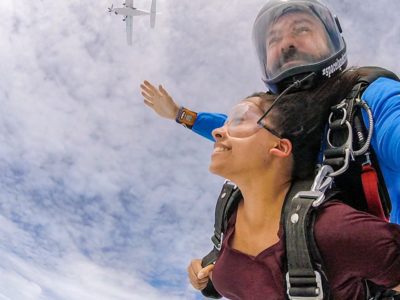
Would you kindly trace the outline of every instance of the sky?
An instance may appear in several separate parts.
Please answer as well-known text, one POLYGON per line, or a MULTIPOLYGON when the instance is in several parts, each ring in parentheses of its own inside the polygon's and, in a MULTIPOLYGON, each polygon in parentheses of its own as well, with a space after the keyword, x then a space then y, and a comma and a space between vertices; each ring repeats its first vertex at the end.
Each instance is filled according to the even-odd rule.
MULTIPOLYGON (((251 30, 254 18, 266 0, 158 0, 156 28, 150 29, 148 17, 133 18, 133 46, 127 46, 123 17, 108 14, 107 7, 121 5, 123 1, 111 0, 28 1, 24 0, 1 0, 0 5, 0 239, 0 300, 48 300, 203 299, 190 286, 186 276, 186 269, 191 259, 203 257, 211 248, 210 238, 213 231, 213 210, 223 179, 207 172, 213 144, 173 122, 159 118, 143 104, 139 86, 144 79, 164 86, 178 103, 197 111, 227 112, 232 105, 253 92, 265 90, 251 40, 251 30)), ((328 4, 338 16, 344 32, 351 66, 378 65, 400 74, 400 21, 398 17, 400 2, 396 0, 329 0, 328 4)), ((150 0, 138 0, 134 3, 138 8, 150 9, 150 0)))

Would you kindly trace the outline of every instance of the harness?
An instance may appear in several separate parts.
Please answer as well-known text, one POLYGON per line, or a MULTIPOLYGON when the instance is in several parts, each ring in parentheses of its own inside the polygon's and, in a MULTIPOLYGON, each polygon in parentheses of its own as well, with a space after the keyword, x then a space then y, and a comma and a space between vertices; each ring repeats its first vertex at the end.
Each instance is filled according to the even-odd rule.
MULTIPOLYGON (((294 181, 286 197, 282 210, 281 221, 285 231, 286 260, 285 275, 287 297, 291 300, 317 300, 330 299, 329 283, 324 271, 323 262, 314 239, 313 229, 316 212, 321 204, 333 198, 338 193, 334 186, 343 191, 345 202, 353 207, 370 213, 388 222, 391 208, 389 195, 374 152, 370 144, 374 127, 371 111, 361 96, 370 83, 380 77, 387 77, 399 81, 396 75, 384 69, 375 67, 364 67, 357 70, 366 76, 360 78, 347 97, 341 102, 331 108, 322 160, 317 175, 311 179, 294 181), (365 126, 362 116, 362 110, 367 115, 369 124, 365 126)), ((233 182, 225 181, 217 201, 215 212, 214 234, 211 239, 214 245, 210 253, 203 258, 202 263, 203 267, 216 262, 222 245, 223 235, 227 228, 229 218, 236 209, 242 197, 241 192, 233 182)), ((400 299, 400 294, 377 286, 370 282, 365 281, 366 300, 381 300, 400 299)), ((209 279, 207 287, 201 291, 205 297, 217 299, 221 297, 209 279)))

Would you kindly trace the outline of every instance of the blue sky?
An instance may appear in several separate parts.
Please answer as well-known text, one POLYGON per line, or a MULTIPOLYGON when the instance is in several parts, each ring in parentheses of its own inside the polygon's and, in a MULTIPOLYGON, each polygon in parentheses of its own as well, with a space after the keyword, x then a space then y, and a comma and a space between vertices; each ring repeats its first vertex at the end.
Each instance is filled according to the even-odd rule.
MULTIPOLYGON (((0 4, 0 100, 0 299, 90 300, 161 299, 201 299, 186 280, 186 268, 191 258, 201 257, 209 250, 213 221, 213 207, 223 179, 207 173, 212 144, 173 123, 158 118, 143 104, 138 85, 145 79, 163 84, 178 102, 196 110, 224 112, 243 97, 264 89, 250 36, 253 19, 266 0, 206 0, 200 1, 178 0, 159 0, 156 29, 152 30, 146 17, 133 19, 133 47, 126 45, 125 25, 119 16, 107 14, 107 6, 121 6, 122 1, 102 0, 40 1, 2 0, 0 4)), ((400 23, 398 16, 400 2, 396 0, 360 0, 336 1, 330 0, 330 4, 339 16, 348 47, 350 65, 379 65, 400 74, 400 23)), ((150 0, 136 0, 135 5, 140 8, 150 8, 150 0)))

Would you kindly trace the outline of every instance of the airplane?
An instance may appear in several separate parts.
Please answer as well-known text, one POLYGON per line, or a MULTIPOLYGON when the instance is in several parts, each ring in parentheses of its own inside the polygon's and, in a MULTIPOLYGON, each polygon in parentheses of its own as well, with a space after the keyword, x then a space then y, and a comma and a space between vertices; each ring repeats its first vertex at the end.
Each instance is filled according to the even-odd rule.
POLYGON ((156 8, 156 0, 152 0, 151 7, 150 11, 147 11, 135 8, 133 5, 133 0, 126 0, 123 4, 124 7, 114 8, 113 5, 108 9, 109 13, 113 12, 117 15, 120 14, 124 16, 123 20, 126 24, 127 43, 132 46, 132 17, 137 16, 146 15, 150 15, 150 24, 151 28, 155 28, 156 8))

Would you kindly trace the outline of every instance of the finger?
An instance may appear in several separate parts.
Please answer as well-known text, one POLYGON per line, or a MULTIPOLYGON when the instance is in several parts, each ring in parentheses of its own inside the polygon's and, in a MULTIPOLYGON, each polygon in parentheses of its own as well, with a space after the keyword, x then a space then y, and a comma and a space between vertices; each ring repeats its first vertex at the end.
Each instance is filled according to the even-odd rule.
POLYGON ((189 276, 190 279, 193 286, 198 286, 199 280, 197 275, 200 270, 202 269, 201 264, 201 260, 197 259, 194 260, 193 259, 187 269, 189 276))
POLYGON ((199 283, 199 282, 194 274, 191 275, 193 276, 189 276, 189 280, 191 284, 195 289, 199 290, 203 289, 200 287, 207 284, 202 283, 199 283))
POLYGON ((155 90, 143 85, 140 85, 140 86, 142 90, 142 92, 145 92, 149 94, 149 95, 153 95, 155 94, 155 90))
POLYGON ((206 285, 209 280, 209 277, 207 277, 203 279, 197 281, 199 285, 206 285))
POLYGON ((147 88, 155 91, 156 90, 157 90, 155 86, 150 83, 149 81, 145 80, 143 83, 146 88, 147 86, 147 88))
POLYGON ((144 99, 144 103, 148 106, 152 108, 154 105, 151 101, 149 101, 146 99, 144 99))
POLYGON ((163 87, 162 85, 159 85, 159 91, 160 91, 162 95, 169 97, 171 97, 168 93, 163 87))
POLYGON ((148 94, 144 92, 141 92, 142 96, 146 98, 147 100, 152 101, 156 99, 155 97, 148 94))
POLYGON ((194 281, 196 282, 191 282, 192 286, 196 289, 198 290, 202 290, 207 286, 208 280, 205 282, 200 282, 194 281))
POLYGON ((209 273, 211 273, 212 272, 214 268, 214 264, 211 264, 207 266, 199 271, 197 275, 198 279, 208 278, 209 277, 209 273))
POLYGON ((197 273, 193 268, 192 264, 190 264, 187 269, 188 274, 190 282, 192 283, 192 285, 196 284, 197 280, 198 280, 197 277, 196 273, 197 273))

